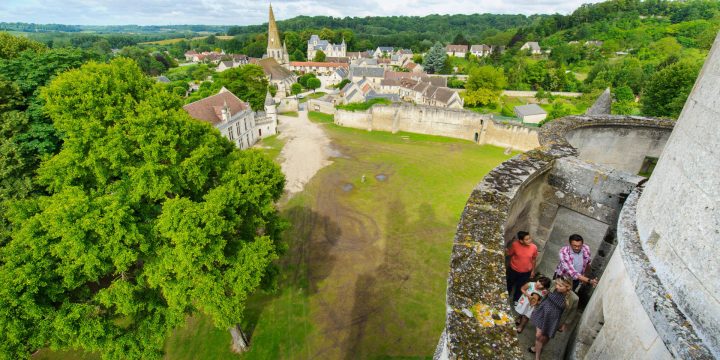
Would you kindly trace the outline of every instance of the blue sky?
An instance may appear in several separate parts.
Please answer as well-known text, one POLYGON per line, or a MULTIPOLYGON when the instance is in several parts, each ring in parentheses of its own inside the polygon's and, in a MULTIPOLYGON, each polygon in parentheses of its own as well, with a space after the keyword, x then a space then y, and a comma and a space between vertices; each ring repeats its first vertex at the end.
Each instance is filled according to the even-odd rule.
MULTIPOLYGON (((224 25, 241 25, 260 24, 267 21, 267 1, 259 0, 0 0, 0 22, 20 22, 98 25, 135 24, 144 25, 193 24, 224 25)), ((549 0, 404 0, 398 1, 376 0, 278 0, 273 2, 276 18, 285 19, 300 15, 326 15, 338 17, 361 16, 414 15, 472 13, 532 14, 541 13, 569 13, 583 3, 598 2, 597 0, 569 0, 565 1, 549 0)))

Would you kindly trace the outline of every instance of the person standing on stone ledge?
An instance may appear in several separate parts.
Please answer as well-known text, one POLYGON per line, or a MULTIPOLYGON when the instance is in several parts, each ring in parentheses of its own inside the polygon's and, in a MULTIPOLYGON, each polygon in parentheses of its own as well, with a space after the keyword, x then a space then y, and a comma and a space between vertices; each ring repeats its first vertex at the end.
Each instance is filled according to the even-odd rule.
POLYGON ((524 231, 519 231, 507 249, 507 254, 510 258, 509 266, 507 266, 507 288, 509 295, 512 295, 513 303, 517 302, 522 294, 521 287, 531 278, 535 276, 536 261, 538 256, 537 246, 533 243, 530 234, 524 231))
POLYGON ((569 236, 569 244, 561 248, 559 252, 559 263, 556 268, 554 278, 566 276, 572 278, 572 289, 575 291, 580 283, 593 285, 593 287, 597 285, 597 279, 591 279, 584 274, 589 270, 589 266, 591 259, 590 247, 584 243, 584 239, 579 234, 574 234, 569 236))

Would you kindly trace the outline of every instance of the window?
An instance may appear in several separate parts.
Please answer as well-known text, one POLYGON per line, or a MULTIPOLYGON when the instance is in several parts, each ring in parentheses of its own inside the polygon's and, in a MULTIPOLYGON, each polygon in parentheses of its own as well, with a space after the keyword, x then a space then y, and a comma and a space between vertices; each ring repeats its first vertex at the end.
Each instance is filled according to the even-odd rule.
POLYGON ((646 156, 640 169, 638 175, 645 177, 650 177, 656 165, 657 165, 658 159, 657 157, 652 157, 646 156))

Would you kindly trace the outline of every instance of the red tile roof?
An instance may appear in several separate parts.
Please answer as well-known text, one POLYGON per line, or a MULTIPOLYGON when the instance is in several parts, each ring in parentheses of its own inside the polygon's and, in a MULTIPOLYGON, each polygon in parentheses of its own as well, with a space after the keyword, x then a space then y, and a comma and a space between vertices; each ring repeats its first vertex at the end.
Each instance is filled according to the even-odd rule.
POLYGON ((306 62, 292 61, 294 62, 290 62, 290 65, 296 67, 330 67, 334 68, 341 67, 347 68, 350 66, 349 65, 345 63, 323 62, 314 62, 310 61, 306 62))

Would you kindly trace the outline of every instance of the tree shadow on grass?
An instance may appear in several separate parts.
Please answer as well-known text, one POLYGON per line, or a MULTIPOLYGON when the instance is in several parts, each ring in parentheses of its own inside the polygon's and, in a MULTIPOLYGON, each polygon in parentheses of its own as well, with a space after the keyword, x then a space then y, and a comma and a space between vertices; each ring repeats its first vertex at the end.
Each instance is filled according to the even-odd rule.
POLYGON ((318 291, 317 284, 327 277, 334 266, 335 258, 331 253, 341 234, 340 227, 331 219, 327 216, 322 215, 305 206, 295 206, 283 211, 282 215, 290 222, 291 226, 283 235, 283 241, 288 247, 288 251, 278 260, 279 272, 278 290, 273 293, 269 293, 260 291, 252 296, 245 311, 242 326, 251 343, 253 334, 263 312, 269 304, 280 297, 284 290, 289 289, 310 295, 318 291))

